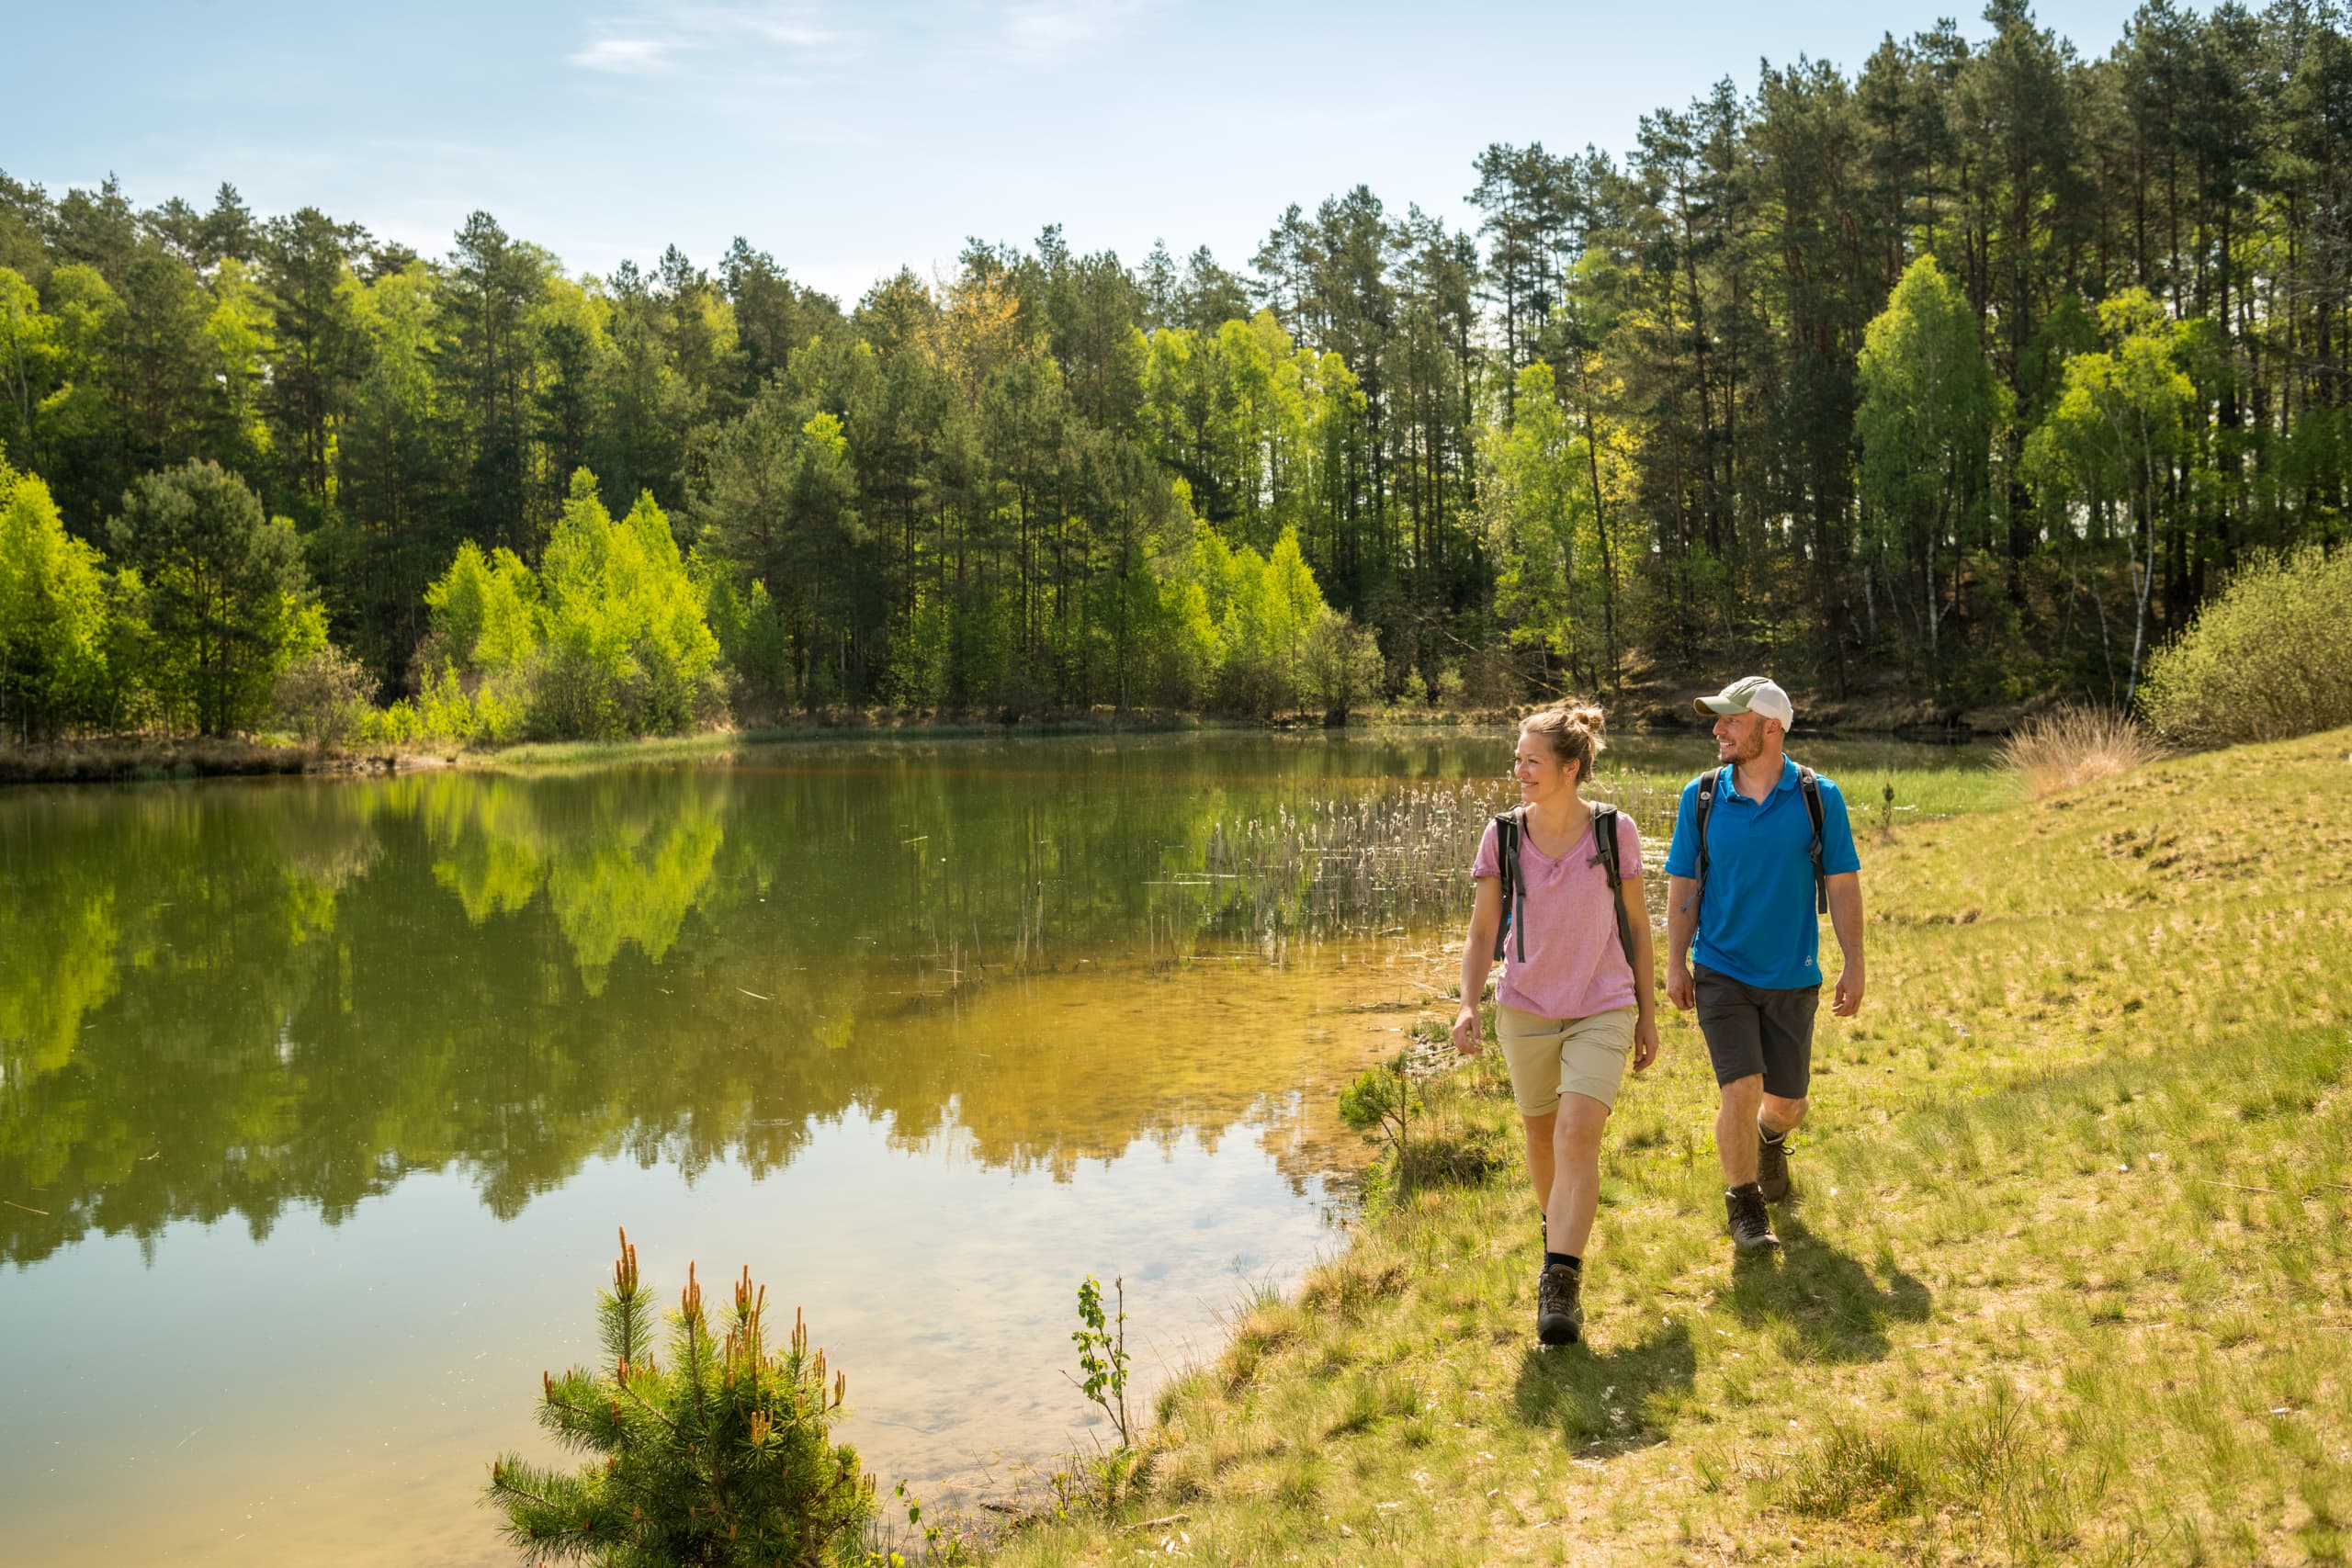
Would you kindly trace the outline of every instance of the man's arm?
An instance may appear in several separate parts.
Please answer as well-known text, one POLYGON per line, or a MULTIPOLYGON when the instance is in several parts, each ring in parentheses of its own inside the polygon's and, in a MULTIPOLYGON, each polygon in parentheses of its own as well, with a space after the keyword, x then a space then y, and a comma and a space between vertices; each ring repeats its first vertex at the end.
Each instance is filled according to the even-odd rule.
POLYGON ((1832 1014, 1843 1018, 1855 1016, 1862 1002, 1865 986, 1863 909, 1859 872, 1826 876, 1826 886, 1833 927, 1842 953, 1842 968, 1836 987, 1832 1014))
POLYGON ((1695 1005, 1695 983, 1689 965, 1689 955, 1695 931, 1697 913, 1691 903, 1698 886, 1696 878, 1668 874, 1668 897, 1667 991, 1668 1001, 1679 1010, 1687 1011, 1695 1005))

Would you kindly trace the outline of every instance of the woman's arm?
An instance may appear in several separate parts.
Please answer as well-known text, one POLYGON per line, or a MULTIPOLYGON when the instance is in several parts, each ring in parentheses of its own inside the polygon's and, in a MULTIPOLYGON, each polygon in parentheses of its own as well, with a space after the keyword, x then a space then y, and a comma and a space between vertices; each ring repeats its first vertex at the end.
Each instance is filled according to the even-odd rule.
POLYGON ((1478 1007, 1492 965, 1495 940, 1500 923, 1502 908, 1499 879, 1492 876, 1479 876, 1475 883, 1474 905, 1464 951, 1461 977, 1461 1004, 1452 1033, 1456 1051, 1465 1055, 1477 1054, 1482 1045, 1478 1007))
POLYGON ((1660 1043, 1656 1016, 1654 938, 1645 899, 1643 878, 1637 870, 1621 880, 1620 894, 1633 941, 1632 966, 1635 984, 1637 1014, 1635 1052, 1632 1066, 1636 1072, 1645 1069, 1658 1054, 1660 1043))

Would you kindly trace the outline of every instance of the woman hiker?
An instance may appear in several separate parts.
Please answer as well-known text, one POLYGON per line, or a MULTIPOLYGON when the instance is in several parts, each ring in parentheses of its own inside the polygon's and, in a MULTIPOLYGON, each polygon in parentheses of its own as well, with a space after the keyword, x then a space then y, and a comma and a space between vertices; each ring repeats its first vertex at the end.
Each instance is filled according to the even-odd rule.
POLYGON ((1647 1068, 1660 1048, 1654 1007, 1652 935, 1643 895, 1640 838, 1630 817, 1581 797, 1602 744, 1600 710, 1563 704, 1531 716, 1520 727, 1513 769, 1521 804, 1487 825, 1473 867, 1476 893, 1462 964, 1461 1007, 1452 1033, 1456 1049, 1466 1056, 1481 1050, 1478 1006, 1493 962, 1503 959, 1494 1021, 1527 1136, 1527 1162, 1544 1222, 1544 1257, 1537 1291, 1537 1337, 1546 1346, 1575 1343, 1583 1325, 1580 1292, 1584 1257, 1598 1202, 1600 1143, 1630 1054, 1635 1072, 1647 1068))

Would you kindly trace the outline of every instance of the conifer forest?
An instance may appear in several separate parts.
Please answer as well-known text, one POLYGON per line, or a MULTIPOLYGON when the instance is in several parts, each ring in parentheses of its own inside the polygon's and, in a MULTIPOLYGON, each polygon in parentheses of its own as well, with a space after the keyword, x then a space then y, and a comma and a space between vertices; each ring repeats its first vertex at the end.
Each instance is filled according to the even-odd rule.
POLYGON ((201 202, 107 184, 57 193, 0 174, 0 725, 11 739, 135 729, 225 734, 266 725, 291 679, 343 681, 414 730, 483 738, 639 733, 839 705, 1022 714, 1141 708, 1264 715, 1399 701, 1481 704, 1757 667, 1822 696, 1886 692, 1946 711, 2052 694, 2128 705, 2149 657, 2243 561, 2352 533, 2352 32, 2335 4, 2144 7, 2098 52, 2046 30, 2021 0, 1994 0, 1978 20, 1883 42, 1863 62, 1775 63, 1644 118, 1617 150, 1492 144, 1464 169, 1462 224, 1355 189, 1299 193, 1252 254, 1087 252, 1057 226, 1023 245, 973 239, 947 268, 883 276, 854 301, 814 293, 758 241, 586 276, 482 211, 427 256, 320 209, 256 214, 229 185, 201 202))

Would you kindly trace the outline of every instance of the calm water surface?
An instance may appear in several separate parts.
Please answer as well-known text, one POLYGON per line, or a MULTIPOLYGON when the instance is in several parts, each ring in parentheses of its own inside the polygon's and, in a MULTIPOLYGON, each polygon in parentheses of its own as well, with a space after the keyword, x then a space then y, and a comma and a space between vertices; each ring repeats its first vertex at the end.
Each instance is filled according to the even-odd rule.
MULTIPOLYGON (((594 1354, 593 1301, 625 1224, 657 1285, 752 1267, 851 1374, 851 1438, 882 1478, 968 1497, 1087 1438, 1089 1408, 1063 1377, 1078 1280, 1125 1274, 1140 1383, 1216 1348, 1218 1317, 1250 1284, 1284 1284, 1332 1245, 1333 1182, 1363 1157, 1330 1110, 1337 1085, 1396 1045, 1426 998, 1427 957, 1460 917, 1469 840, 1505 795, 1509 739, 1304 740, 1219 736, 759 749, 726 761, 580 772, 18 791, 0 796, 0 1500, 12 1562, 504 1562, 476 1494, 493 1452, 539 1449, 530 1416, 539 1372, 594 1354)), ((1621 750, 1618 761, 1678 773, 1705 760, 1699 742, 1621 750)), ((1917 758, 1878 746, 1851 753, 1883 764, 1917 758)))

